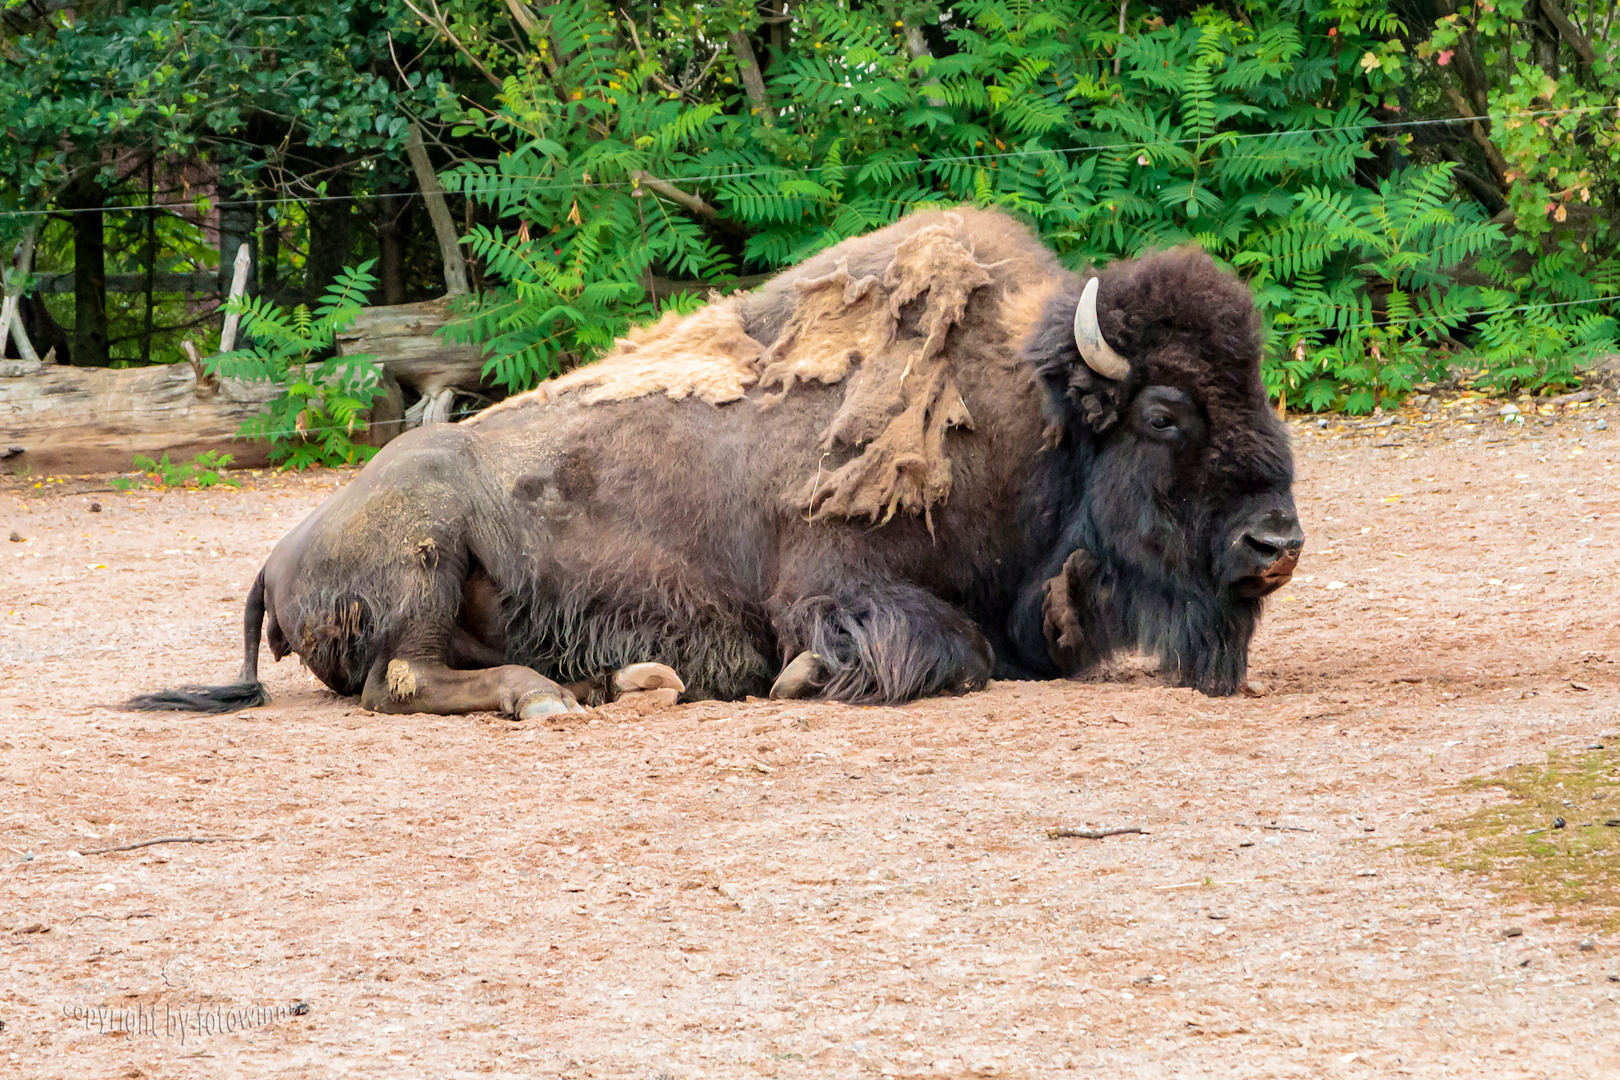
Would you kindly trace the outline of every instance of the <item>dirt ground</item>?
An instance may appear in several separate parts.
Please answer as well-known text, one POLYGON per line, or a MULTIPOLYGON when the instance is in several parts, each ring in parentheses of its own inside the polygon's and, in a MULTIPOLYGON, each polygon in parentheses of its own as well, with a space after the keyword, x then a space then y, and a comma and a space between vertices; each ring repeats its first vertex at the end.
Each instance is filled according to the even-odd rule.
MULTIPOLYGON (((1541 908, 1424 854, 1444 826, 1507 796, 1465 780, 1617 738, 1617 408, 1599 402, 1504 422, 1497 402, 1445 404, 1365 423, 1294 421, 1299 505, 1309 539, 1298 577, 1273 603, 1253 655, 1268 696, 1219 700, 1164 686, 1138 661, 1095 683, 996 683, 983 693, 892 708, 747 702, 517 725, 494 717, 373 716, 323 690, 291 661, 265 667, 273 704, 227 717, 119 713, 105 703, 181 681, 229 681, 239 664, 241 597, 268 548, 343 477, 246 477, 243 491, 112 494, 102 480, 6 479, 0 505, 0 592, 0 1074, 31 1077, 495 1076, 642 1077, 1591 1077, 1620 1075, 1620 941, 1592 907, 1541 908), (1146 829, 1104 839, 1047 839, 1048 827, 1089 825, 1146 829), (146 839, 189 835, 237 839, 78 855, 146 839)), ((1601 828, 1605 810, 1570 804, 1569 827, 1601 828)))

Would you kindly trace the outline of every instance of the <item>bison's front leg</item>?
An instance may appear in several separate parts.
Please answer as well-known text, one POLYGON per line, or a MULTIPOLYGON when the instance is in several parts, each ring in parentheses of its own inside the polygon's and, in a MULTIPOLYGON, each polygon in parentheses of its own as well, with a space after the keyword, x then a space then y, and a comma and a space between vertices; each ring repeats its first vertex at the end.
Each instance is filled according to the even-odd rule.
POLYGON ((1061 572, 1043 583, 1042 622, 1048 652, 1059 673, 1066 677, 1080 676, 1094 669, 1112 650, 1105 630, 1104 607, 1109 598, 1098 578, 1098 561, 1088 550, 1078 548, 1068 556, 1061 572))
POLYGON ((395 658, 375 663, 369 671, 361 696, 362 707, 376 712, 452 714, 498 711, 521 721, 561 712, 585 712, 571 691, 527 667, 508 665, 475 670, 456 670, 436 662, 395 658))

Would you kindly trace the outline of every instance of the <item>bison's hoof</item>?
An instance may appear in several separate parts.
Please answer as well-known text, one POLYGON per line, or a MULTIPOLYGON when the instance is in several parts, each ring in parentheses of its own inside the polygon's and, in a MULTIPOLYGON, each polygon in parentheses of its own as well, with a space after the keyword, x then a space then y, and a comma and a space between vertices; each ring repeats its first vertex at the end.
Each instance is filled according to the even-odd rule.
POLYGON ((772 699, 795 699, 811 696, 820 684, 823 674, 822 660, 819 655, 807 650, 801 652, 788 663, 772 686, 769 695, 772 699))
POLYGON ((662 664, 649 662, 633 664, 620 669, 613 676, 613 686, 618 695, 659 690, 673 690, 677 696, 687 688, 674 669, 662 664))
POLYGON ((533 691, 519 699, 515 712, 518 720, 530 720, 560 713, 579 712, 586 711, 577 702, 554 693, 543 691, 533 691))

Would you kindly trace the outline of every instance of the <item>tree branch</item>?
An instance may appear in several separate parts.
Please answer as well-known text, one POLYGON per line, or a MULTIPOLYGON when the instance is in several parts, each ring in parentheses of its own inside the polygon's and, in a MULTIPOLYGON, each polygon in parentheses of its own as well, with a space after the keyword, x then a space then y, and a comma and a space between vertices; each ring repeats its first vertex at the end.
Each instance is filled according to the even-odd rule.
MULTIPOLYGON (((1490 140, 1479 120, 1474 119, 1469 121, 1471 134, 1484 153, 1495 180, 1506 191, 1511 183, 1508 177, 1509 167, 1507 161, 1490 140)), ((1461 93, 1447 84, 1444 89, 1459 117, 1465 118, 1472 117, 1473 113, 1461 93)))
POLYGON ((462 254, 457 234, 445 198, 445 193, 434 172, 423 141, 420 126, 413 122, 408 127, 407 153, 411 162, 441 249, 447 295, 457 296, 469 293, 465 260, 462 254))
POLYGON ((642 170, 633 170, 630 175, 633 181, 701 216, 716 220, 721 218, 720 212, 697 195, 688 193, 678 188, 669 181, 657 178, 642 170))
POLYGON ((4 287, 4 299, 0 306, 0 358, 4 355, 6 338, 9 334, 17 347, 19 358, 25 362, 37 362, 39 357, 24 329, 19 308, 21 290, 31 268, 38 229, 36 224, 30 224, 25 230, 16 252, 15 267, 6 269, 3 275, 4 287))
POLYGON ((1585 64, 1590 65, 1594 63, 1596 58, 1595 50, 1591 42, 1569 19, 1557 0, 1539 0, 1539 5, 1542 11, 1576 52, 1585 64))
POLYGON ((774 126, 775 114, 769 103, 761 71, 746 31, 740 30, 729 34, 729 43, 738 63, 739 72, 748 95, 767 126, 774 126))
POLYGON ((439 11, 435 0, 429 0, 434 12, 434 17, 430 17, 422 11, 410 0, 404 0, 405 5, 425 23, 446 37, 483 76, 497 89, 505 87, 502 81, 492 74, 485 66, 460 40, 449 28, 439 11))
POLYGON ((516 22, 525 35, 532 35, 538 26, 538 22, 523 0, 506 0, 506 4, 516 22))

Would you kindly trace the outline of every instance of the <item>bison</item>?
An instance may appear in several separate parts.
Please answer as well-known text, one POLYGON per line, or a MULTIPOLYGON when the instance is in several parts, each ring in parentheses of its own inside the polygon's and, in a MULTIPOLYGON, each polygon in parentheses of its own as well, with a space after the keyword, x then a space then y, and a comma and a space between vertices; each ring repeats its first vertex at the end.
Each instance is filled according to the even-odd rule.
POLYGON ((982 687, 991 677, 1079 676, 1122 647, 1156 652, 1171 679, 1224 695, 1246 684, 1248 648, 1266 595, 1288 580, 1301 549, 1287 436, 1261 389, 1259 324, 1248 289, 1195 248, 1117 262, 1093 277, 1068 271, 1024 226, 998 211, 923 211, 830 249, 758 288, 633 332, 606 357, 460 422, 405 433, 275 546, 246 599, 244 666, 235 685, 185 687, 131 699, 134 707, 225 711, 268 700, 257 674, 261 622, 275 659, 293 651, 326 686, 381 712, 501 711, 520 720, 632 693, 737 699, 755 693, 879 704, 982 687))

